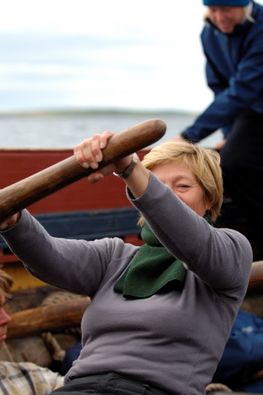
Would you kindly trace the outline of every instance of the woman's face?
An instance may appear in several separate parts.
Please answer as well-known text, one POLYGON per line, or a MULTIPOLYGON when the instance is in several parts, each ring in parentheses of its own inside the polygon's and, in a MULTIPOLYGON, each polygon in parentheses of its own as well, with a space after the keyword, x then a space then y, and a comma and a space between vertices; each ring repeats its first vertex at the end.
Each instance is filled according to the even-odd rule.
POLYGON ((153 173, 177 195, 179 199, 180 199, 198 214, 202 217, 209 208, 210 210, 210 204, 206 199, 205 194, 203 189, 200 185, 192 172, 184 163, 176 161, 172 161, 165 164, 161 164, 156 166, 152 169, 153 173))
POLYGON ((5 301, 5 297, 4 295, 0 293, 0 346, 2 345, 5 340, 7 336, 7 326, 11 319, 11 318, 4 308, 5 301))
POLYGON ((244 7, 240 7, 214 6, 210 6, 212 7, 208 7, 208 17, 217 28, 224 33, 228 34, 232 33, 236 25, 241 24, 244 19, 245 14, 244 9, 244 7))

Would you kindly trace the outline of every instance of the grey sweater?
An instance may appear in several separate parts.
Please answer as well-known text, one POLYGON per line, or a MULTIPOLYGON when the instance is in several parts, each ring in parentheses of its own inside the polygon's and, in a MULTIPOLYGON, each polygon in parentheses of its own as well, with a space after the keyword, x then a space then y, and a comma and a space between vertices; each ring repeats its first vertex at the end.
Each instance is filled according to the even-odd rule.
POLYGON ((211 226, 176 197, 172 191, 151 175, 149 185, 144 195, 131 201, 144 216, 163 245, 167 247, 171 253, 186 263, 188 269, 183 290, 160 294, 143 299, 128 300, 113 290, 114 284, 129 264, 138 247, 125 243, 119 238, 107 238, 90 242, 82 240, 68 240, 51 237, 25 209, 18 224, 2 234, 9 246, 34 275, 51 284, 79 293, 90 295, 93 301, 84 314, 82 321, 82 340, 83 348, 79 357, 67 375, 66 380, 80 376, 112 371, 138 379, 164 390, 167 394, 182 395, 203 395, 205 385, 210 382, 227 340, 234 320, 247 288, 252 258, 251 248, 246 238, 236 231, 228 229, 217 229, 211 226))

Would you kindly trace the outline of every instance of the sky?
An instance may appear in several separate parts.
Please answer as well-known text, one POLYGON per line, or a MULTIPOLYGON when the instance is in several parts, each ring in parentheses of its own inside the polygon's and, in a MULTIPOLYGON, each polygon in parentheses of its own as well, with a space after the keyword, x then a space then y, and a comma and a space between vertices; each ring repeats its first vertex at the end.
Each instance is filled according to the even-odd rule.
POLYGON ((143 109, 165 109, 191 111, 201 111, 210 101, 212 96, 205 83, 204 70, 204 61, 199 38, 203 23, 204 8, 200 0, 60 0, 9 0, 1 4, 0 23, 0 111, 63 108, 80 108, 97 107, 143 109))

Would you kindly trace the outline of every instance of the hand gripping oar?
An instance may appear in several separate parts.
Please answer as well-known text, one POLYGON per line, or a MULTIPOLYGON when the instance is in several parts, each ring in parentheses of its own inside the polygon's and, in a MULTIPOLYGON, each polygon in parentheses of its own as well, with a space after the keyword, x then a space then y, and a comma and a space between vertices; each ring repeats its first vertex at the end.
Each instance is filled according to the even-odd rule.
MULTIPOLYGON (((76 160, 74 155, 64 160, 11 185, 0 190, 0 221, 1 221, 31 204, 74 182, 96 171, 90 168, 88 169, 83 168, 76 160)), ((133 126, 121 132, 115 134, 110 140, 107 146, 103 151, 103 160, 100 164, 99 169, 122 158, 130 154, 148 146, 159 140, 164 134, 166 130, 166 125, 163 121, 156 119, 152 119, 133 126)))

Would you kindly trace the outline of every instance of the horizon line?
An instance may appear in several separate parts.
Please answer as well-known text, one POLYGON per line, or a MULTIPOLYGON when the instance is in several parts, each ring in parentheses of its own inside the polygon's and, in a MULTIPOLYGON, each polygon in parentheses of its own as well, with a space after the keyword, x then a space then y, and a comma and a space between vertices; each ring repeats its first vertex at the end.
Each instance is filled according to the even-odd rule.
POLYGON ((147 114, 161 113, 164 114, 171 114, 173 113, 179 115, 194 115, 198 112, 188 110, 171 108, 142 108, 110 106, 89 106, 85 107, 81 106, 77 107, 69 106, 60 106, 58 107, 39 107, 25 108, 11 109, 13 108, 5 109, 0 109, 0 116, 8 116, 12 115, 17 116, 28 116, 53 115, 57 115, 61 114, 66 115, 78 114, 80 115, 101 113, 122 114, 147 114))

